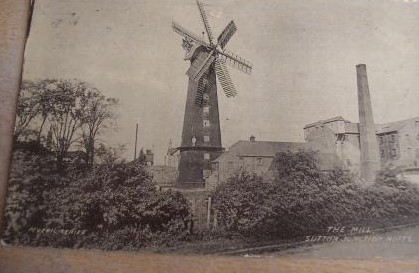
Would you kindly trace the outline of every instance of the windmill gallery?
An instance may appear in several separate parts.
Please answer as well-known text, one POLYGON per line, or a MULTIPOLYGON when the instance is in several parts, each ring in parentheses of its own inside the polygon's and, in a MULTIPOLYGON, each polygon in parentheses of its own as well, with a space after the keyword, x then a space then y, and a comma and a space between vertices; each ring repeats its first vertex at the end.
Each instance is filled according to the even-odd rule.
POLYGON ((309 124, 304 127, 305 142, 284 142, 258 141, 252 136, 249 141, 238 141, 227 150, 222 147, 218 99, 217 80, 227 97, 235 97, 237 93, 227 69, 227 64, 249 75, 253 68, 251 63, 226 49, 227 44, 238 29, 232 20, 215 40, 202 2, 196 1, 197 6, 204 28, 206 38, 202 38, 175 22, 172 23, 173 31, 183 37, 182 47, 186 52, 184 60, 190 61, 190 66, 186 73, 188 82, 181 143, 179 147, 173 148, 169 146, 167 157, 176 158, 174 166, 175 170, 171 175, 154 165, 151 169, 161 189, 168 188, 181 191, 192 204, 192 210, 197 228, 210 227, 211 198, 209 193, 221 182, 243 167, 269 180, 272 176, 271 165, 273 158, 277 152, 290 151, 294 152, 301 149, 309 149, 317 152, 322 170, 326 171, 339 168, 355 173, 364 181, 372 181, 376 172, 384 162, 404 167, 405 173, 416 178, 419 171, 417 159, 419 153, 408 153, 414 149, 419 150, 419 118, 415 118, 386 124, 374 124, 373 114, 365 65, 357 65, 359 119, 360 123, 353 123, 341 117, 332 118, 309 124), (418 136, 416 143, 406 141, 405 135, 418 136))

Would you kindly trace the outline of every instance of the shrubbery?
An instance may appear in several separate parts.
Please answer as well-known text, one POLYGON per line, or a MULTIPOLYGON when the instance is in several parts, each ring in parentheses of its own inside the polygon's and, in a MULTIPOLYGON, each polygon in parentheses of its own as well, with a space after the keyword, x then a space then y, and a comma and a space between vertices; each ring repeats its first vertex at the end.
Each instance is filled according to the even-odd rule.
POLYGON ((18 151, 14 153, 8 197, 8 204, 6 214, 7 226, 6 239, 18 243, 45 246, 76 247, 86 247, 108 249, 120 249, 124 248, 133 249, 155 245, 169 245, 178 240, 182 240, 189 234, 191 218, 187 201, 180 193, 170 192, 158 192, 149 175, 141 164, 119 162, 119 163, 97 165, 90 170, 64 175, 57 175, 54 169, 54 164, 46 157, 18 151), (83 231, 84 234, 62 234, 70 230, 83 231), (45 227, 50 230, 45 232, 45 227))
POLYGON ((296 153, 286 152, 278 153, 274 159, 273 166, 275 173, 275 181, 271 183, 263 182, 260 177, 243 173, 239 173, 218 187, 214 195, 214 205, 220 227, 231 234, 239 234, 253 238, 264 237, 289 238, 320 233, 324 233, 328 226, 348 226, 352 225, 363 226, 382 226, 399 223, 405 219, 419 216, 419 191, 418 187, 404 180, 396 170, 387 168, 379 173, 375 183, 367 185, 358 182, 348 173, 338 170, 326 173, 322 172, 318 166, 315 154, 309 151, 301 151, 296 153))

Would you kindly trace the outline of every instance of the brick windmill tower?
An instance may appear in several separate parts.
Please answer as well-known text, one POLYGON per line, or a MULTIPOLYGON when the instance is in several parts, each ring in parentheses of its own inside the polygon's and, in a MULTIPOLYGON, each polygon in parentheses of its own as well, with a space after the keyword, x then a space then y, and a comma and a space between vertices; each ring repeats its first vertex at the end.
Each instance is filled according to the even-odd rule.
POLYGON ((237 93, 227 70, 226 63, 231 65, 243 72, 250 74, 252 67, 250 63, 224 48, 237 29, 235 23, 231 20, 215 42, 202 2, 196 1, 206 34, 207 39, 203 39, 174 22, 172 26, 174 31, 183 37, 183 47, 186 52, 184 60, 189 60, 191 64, 186 73, 189 79, 183 127, 181 146, 172 150, 172 154, 178 150, 180 152, 179 171, 177 186, 182 187, 196 187, 203 186, 204 178, 211 169, 210 162, 220 155, 223 150, 221 140, 216 79, 218 80, 227 97, 234 97, 237 93))

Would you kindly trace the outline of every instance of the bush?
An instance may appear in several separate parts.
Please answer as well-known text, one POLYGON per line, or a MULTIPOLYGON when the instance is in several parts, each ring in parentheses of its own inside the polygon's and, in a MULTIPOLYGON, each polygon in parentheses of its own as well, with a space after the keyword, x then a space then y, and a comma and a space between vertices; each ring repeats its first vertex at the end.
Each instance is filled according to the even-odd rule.
POLYGON ((260 223, 269 213, 270 207, 266 206, 265 202, 269 196, 269 192, 271 189, 271 185, 262 181, 262 179, 256 175, 251 175, 245 172, 239 172, 225 183, 221 184, 216 190, 214 194, 214 208, 217 212, 218 220, 223 224, 223 228, 228 232, 249 235, 259 230, 260 223))
POLYGON ((300 151, 296 153, 286 152, 278 153, 272 164, 275 174, 274 182, 270 184, 262 181, 260 177, 240 173, 232 177, 218 188, 214 195, 214 204, 217 211, 217 219, 223 229, 230 233, 257 238, 291 238, 325 232, 329 226, 384 226, 396 223, 419 215, 419 190, 417 186, 405 181, 397 170, 386 168, 378 174, 375 183, 369 186, 358 183, 348 172, 337 170, 325 173, 319 169, 315 153, 308 151, 300 151))
POLYGON ((55 185, 54 181, 56 177, 53 168, 53 164, 49 158, 20 150, 13 154, 9 181, 8 185, 7 204, 4 217, 5 217, 6 226, 4 234, 6 239, 10 240, 19 236, 19 234, 27 232, 27 229, 32 226, 41 226, 45 224, 43 220, 46 212, 47 206, 48 191, 53 190, 55 185))
POLYGON ((158 192, 149 175, 142 164, 128 163, 119 163, 97 165, 93 169, 61 177, 53 172, 48 173, 48 164, 42 163, 45 159, 38 156, 27 155, 17 152, 14 157, 9 192, 7 211, 7 240, 17 243, 40 246, 101 248, 113 250, 120 249, 132 249, 156 245, 171 245, 176 241, 185 239, 189 233, 191 217, 187 201, 179 192, 158 192))

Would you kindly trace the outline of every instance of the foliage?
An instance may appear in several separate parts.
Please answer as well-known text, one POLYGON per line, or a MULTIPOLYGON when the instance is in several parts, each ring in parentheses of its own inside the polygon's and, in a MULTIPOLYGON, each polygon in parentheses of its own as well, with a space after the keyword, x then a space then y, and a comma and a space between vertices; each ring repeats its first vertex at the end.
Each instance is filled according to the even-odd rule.
POLYGON ((45 79, 36 81, 24 81, 19 95, 17 110, 16 127, 14 137, 16 142, 23 139, 28 139, 29 136, 36 135, 36 139, 40 144, 42 139, 47 142, 47 146, 55 153, 57 166, 60 171, 64 169, 64 161, 67 156, 70 149, 77 142, 82 143, 85 150, 85 163, 89 166, 93 165, 95 150, 95 145, 98 135, 104 132, 109 126, 109 121, 115 118, 113 111, 117 104, 117 100, 112 98, 107 98, 97 89, 85 82, 74 80, 45 79), (42 134, 44 126, 49 126, 48 135, 44 136, 42 134))
POLYGON ((42 114, 43 110, 46 105, 44 105, 43 95, 41 84, 38 82, 27 81, 23 81, 21 87, 18 97, 18 101, 16 109, 16 121, 15 126, 14 137, 15 141, 31 132, 35 132, 35 130, 29 128, 32 122, 38 115, 42 114))
POLYGON ((225 183, 221 184, 216 190, 214 194, 215 197, 214 208, 218 213, 218 218, 223 224, 225 229, 232 232, 242 233, 246 235, 256 231, 259 222, 266 217, 270 209, 264 201, 269 198, 270 184, 263 182, 261 178, 256 175, 251 175, 243 171, 241 171, 231 178, 225 183))
POLYGON ((38 225, 43 225, 42 217, 43 217, 47 208, 47 204, 46 200, 48 193, 53 187, 52 181, 54 176, 54 173, 51 167, 51 159, 28 152, 24 152, 18 149, 13 155, 9 182, 8 184, 7 205, 5 213, 5 219, 7 223, 5 233, 6 237, 11 236, 17 236, 21 233, 26 233, 29 226, 38 225))
POLYGON ((311 151, 300 151, 296 153, 284 152, 276 154, 272 166, 275 172, 275 181, 271 183, 263 182, 259 177, 241 173, 237 174, 219 186, 214 196, 214 203, 218 221, 223 229, 231 234, 239 234, 256 238, 262 237, 291 238, 325 232, 329 226, 349 226, 354 225, 383 226, 399 222, 404 219, 419 216, 419 190, 417 186, 405 181, 397 170, 391 169, 385 169, 378 174, 375 183, 369 186, 358 183, 350 173, 339 170, 324 173, 319 169, 315 153, 311 151))
POLYGON ((97 163, 100 164, 110 165, 116 163, 121 162, 121 158, 120 160, 122 154, 125 150, 125 146, 121 145, 117 147, 109 147, 102 143, 100 143, 97 148, 95 154, 97 163))
POLYGON ((142 165, 122 162, 110 164, 97 165, 93 169, 65 176, 59 176, 53 171, 45 171, 51 168, 39 163, 46 159, 38 156, 28 155, 16 151, 12 172, 12 177, 6 216, 8 232, 6 238, 10 241, 25 244, 43 246, 76 247, 85 247, 107 249, 124 249, 137 248, 155 245, 170 245, 176 241, 184 239, 189 234, 191 218, 187 201, 180 193, 168 192, 158 192, 149 175, 142 165), (66 233, 72 230, 78 234, 66 233))
POLYGON ((95 144, 97 137, 103 129, 109 128, 107 122, 115 118, 113 111, 113 109, 116 105, 118 101, 113 98, 107 98, 103 95, 96 89, 94 88, 87 91, 83 99, 86 101, 86 105, 85 110, 83 117, 82 134, 82 142, 85 149, 86 159, 86 163, 89 167, 93 165, 95 150, 95 144))
MULTIPOLYGON (((400 169, 392 166, 387 166, 377 174, 375 183, 366 188, 365 201, 365 205, 368 209, 368 213, 373 216, 372 218, 380 224, 391 223, 395 224, 402 218, 415 217, 419 216, 419 190, 418 186, 405 180, 400 169)), ((364 218, 368 217, 364 211, 364 218)))
POLYGON ((87 106, 88 101, 85 98, 89 88, 86 83, 80 82, 74 82, 66 80, 58 80, 50 84, 50 95, 48 100, 52 105, 51 112, 48 118, 53 137, 53 147, 56 154, 58 168, 61 170, 63 161, 71 145, 77 141, 76 132, 78 130, 82 127, 87 106))

